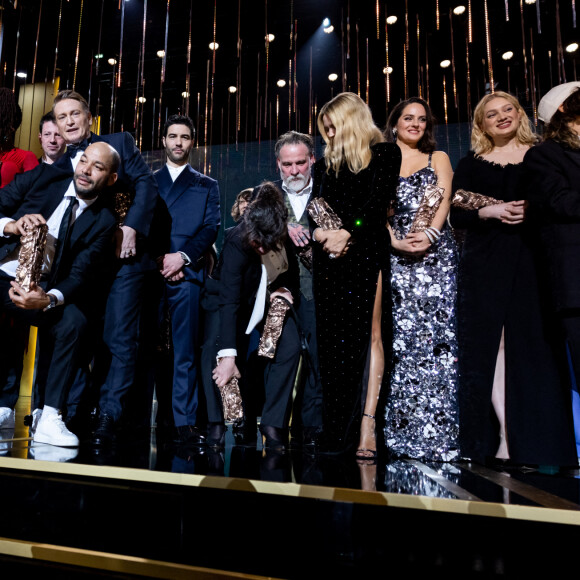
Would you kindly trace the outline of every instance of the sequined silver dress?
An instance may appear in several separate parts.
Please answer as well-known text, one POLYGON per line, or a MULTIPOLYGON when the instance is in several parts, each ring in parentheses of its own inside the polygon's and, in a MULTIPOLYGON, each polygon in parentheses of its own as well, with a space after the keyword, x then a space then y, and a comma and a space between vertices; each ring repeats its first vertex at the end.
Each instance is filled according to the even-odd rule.
MULTIPOLYGON (((391 283, 393 315, 393 367, 385 414, 385 437, 387 446, 394 455, 438 461, 450 461, 459 457, 458 444, 456 299, 457 249, 451 230, 445 227, 439 240, 420 258, 406 257, 393 252, 391 256, 391 283)), ((437 184, 437 178, 429 157, 429 165, 406 178, 400 177, 394 207, 394 214, 388 219, 396 237, 401 240, 407 235, 423 196, 424 187, 428 184, 437 184)))

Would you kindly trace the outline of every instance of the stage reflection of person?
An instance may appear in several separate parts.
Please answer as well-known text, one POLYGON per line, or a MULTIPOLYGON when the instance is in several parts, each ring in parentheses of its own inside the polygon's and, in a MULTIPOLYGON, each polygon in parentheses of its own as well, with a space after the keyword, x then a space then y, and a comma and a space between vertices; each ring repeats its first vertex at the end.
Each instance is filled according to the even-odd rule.
POLYGON ((386 131, 387 140, 396 142, 402 152, 401 174, 388 225, 393 251, 391 257, 391 283, 393 318, 393 363, 389 393, 386 399, 385 432, 387 448, 396 455, 440 461, 450 461, 458 456, 457 367, 456 303, 457 285, 457 248, 452 232, 446 223, 450 205, 452 170, 448 155, 437 150, 433 132, 434 119, 428 104, 420 98, 412 98, 396 105, 388 119, 386 131), (410 232, 429 186, 443 187, 443 199, 428 228, 419 232, 410 232))
POLYGON ((487 457, 533 464, 551 464, 566 463, 574 457, 574 447, 570 448, 569 402, 560 391, 560 378, 551 346, 547 341, 540 303, 537 272, 531 249, 538 233, 526 226, 522 160, 536 140, 525 112, 515 97, 502 91, 483 97, 476 107, 471 141, 473 151, 459 162, 453 180, 453 190, 462 189, 494 198, 503 202, 474 210, 452 208, 451 219, 453 227, 466 230, 460 265, 458 307, 460 390, 460 441, 463 456, 482 461, 487 457))
MULTIPOLYGON (((287 211, 281 194, 273 184, 266 183, 255 189, 253 200, 245 211, 243 218, 226 239, 213 280, 216 286, 219 309, 218 363, 212 376, 217 386, 223 386, 233 377, 244 379, 247 338, 255 326, 261 327, 267 308, 266 302, 279 295, 292 302, 298 287, 298 269, 291 252, 287 250, 287 211)), ((292 317, 287 315, 274 359, 266 359, 264 376, 265 400, 261 413, 260 429, 266 449, 283 450, 287 444, 291 396, 300 354, 300 346, 296 325, 292 317)), ((222 412, 217 404, 208 405, 208 418, 210 422, 208 444, 223 444, 224 425, 222 412)), ((241 386, 245 416, 248 426, 256 423, 257 409, 252 404, 251 385, 241 386)), ((209 400, 219 401, 219 393, 215 387, 205 394, 209 400)))
MULTIPOLYGON (((556 86, 541 99, 538 109, 538 116, 545 124, 543 143, 529 151, 524 160, 524 166, 528 175, 528 198, 530 202, 530 217, 539 228, 542 242, 540 253, 543 279, 547 280, 548 292, 546 297, 553 317, 559 322, 561 335, 559 346, 560 356, 565 360, 564 340, 567 345, 576 387, 573 393, 575 425, 578 433, 580 420, 580 404, 578 390, 580 383, 580 275, 578 267, 578 249, 580 245, 580 81, 556 86)), ((576 434, 577 444, 580 448, 580 434, 576 434)))
POLYGON ((395 144, 383 143, 384 137, 374 123, 369 107, 354 93, 341 93, 321 108, 317 125, 326 144, 324 158, 314 164, 313 197, 322 197, 343 222, 340 230, 313 229, 313 282, 316 305, 319 361, 323 388, 323 412, 324 448, 328 451, 343 451, 358 444, 357 457, 374 459, 377 453, 375 426, 376 408, 385 370, 385 359, 390 360, 391 330, 389 271, 390 242, 386 225, 388 209, 396 190, 401 158, 400 150, 395 144))

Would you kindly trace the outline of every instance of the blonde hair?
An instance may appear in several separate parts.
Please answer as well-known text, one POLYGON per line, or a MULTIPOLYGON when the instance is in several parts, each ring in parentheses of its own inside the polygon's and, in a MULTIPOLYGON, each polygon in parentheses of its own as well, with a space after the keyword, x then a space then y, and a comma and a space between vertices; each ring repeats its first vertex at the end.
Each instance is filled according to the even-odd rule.
POLYGON ((382 133, 374 123, 370 109, 359 96, 350 92, 345 92, 336 96, 322 107, 319 113, 317 123, 320 132, 327 145, 324 152, 327 170, 333 169, 337 175, 343 163, 346 163, 351 172, 357 174, 369 165, 372 157, 371 146, 384 140, 382 133), (323 118, 326 115, 335 127, 335 134, 333 138, 329 138, 324 127, 323 118))
POLYGON ((530 120, 516 97, 508 93, 501 91, 497 91, 482 98, 475 108, 471 138, 471 146, 474 152, 479 155, 492 151, 495 146, 492 137, 485 133, 484 122, 485 107, 491 101, 496 98, 502 98, 508 101, 511 105, 515 107, 520 117, 520 121, 516 135, 518 142, 523 145, 532 145, 536 143, 537 139, 531 128, 530 120))

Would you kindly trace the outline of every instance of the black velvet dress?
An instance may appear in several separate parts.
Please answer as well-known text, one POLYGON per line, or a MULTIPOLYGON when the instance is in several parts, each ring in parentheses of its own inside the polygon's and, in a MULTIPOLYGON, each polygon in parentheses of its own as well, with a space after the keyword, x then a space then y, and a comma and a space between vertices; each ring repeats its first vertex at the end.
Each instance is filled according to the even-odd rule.
MULTIPOLYGON (((451 219, 454 228, 467 230, 459 267, 458 302, 460 442, 463 456, 480 461, 495 454, 499 445, 499 426, 493 410, 491 399, 496 361, 503 327, 505 334, 506 386, 506 424, 510 458, 518 463, 572 465, 576 460, 569 395, 564 388, 541 307, 537 269, 533 257, 532 244, 537 237, 528 225, 506 225, 495 219, 479 220, 477 210, 469 211, 452 208, 451 219)), ((522 174, 522 164, 501 165, 489 162, 471 153, 459 162, 453 180, 453 191, 464 189, 508 202, 524 198, 522 174)))
POLYGON ((378 275, 382 271, 382 337, 384 346, 387 376, 391 347, 390 278, 389 270, 390 240, 386 226, 388 209, 397 187, 401 160, 400 150, 395 144, 380 143, 372 147, 373 157, 368 167, 355 175, 344 165, 337 176, 331 169, 327 174, 324 158, 314 165, 313 197, 321 196, 340 217, 344 228, 351 233, 353 243, 344 257, 332 259, 323 251, 321 244, 314 244, 313 286, 317 311, 317 327, 320 369, 323 387, 323 421, 326 445, 332 450, 342 450, 357 440, 367 382, 364 378, 371 335, 373 308, 376 294, 378 275))

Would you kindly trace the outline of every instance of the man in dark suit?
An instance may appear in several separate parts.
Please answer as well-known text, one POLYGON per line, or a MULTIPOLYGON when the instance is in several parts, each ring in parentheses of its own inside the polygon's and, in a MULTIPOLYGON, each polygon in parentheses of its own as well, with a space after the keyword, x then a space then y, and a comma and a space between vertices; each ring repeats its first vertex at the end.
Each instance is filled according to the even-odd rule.
POLYGON ((116 181, 119 156, 113 148, 102 142, 88 147, 79 161, 73 177, 67 172, 46 164, 17 178, 3 190, 0 202, 0 310, 13 318, 13 326, 0 332, 0 376, 4 387, 0 395, 0 428, 14 427, 14 408, 19 392, 8 378, 22 373, 22 357, 21 344, 14 336, 29 324, 47 329, 52 355, 45 379, 44 407, 34 433, 35 442, 66 446, 78 446, 78 438, 66 428, 59 413, 74 375, 89 312, 94 308, 94 295, 91 291, 109 251, 116 224, 106 195, 98 195, 116 181), (28 228, 47 223, 48 231, 41 281, 26 291, 15 280, 20 238, 28 228))
MULTIPOLYGON (((199 444, 205 442, 205 437, 195 425, 198 401, 198 383, 200 292, 205 279, 205 256, 216 239, 220 221, 219 191, 217 182, 193 169, 188 162, 190 152, 193 146, 194 127, 190 117, 178 115, 170 116, 164 126, 163 139, 167 160, 166 165, 154 175, 159 187, 159 192, 169 211, 171 223, 170 237, 167 250, 158 261, 160 272, 165 279, 163 302, 170 314, 173 346, 173 375, 171 404, 178 442, 199 444)), ((157 381, 158 388, 164 381, 157 381)))
POLYGON ((61 137, 57 126, 56 126, 54 114, 52 110, 42 116, 39 125, 39 142, 43 151, 43 155, 38 160, 39 163, 44 163, 51 164, 57 161, 66 152, 66 145, 63 138, 61 137))
POLYGON ((127 132, 101 136, 91 133, 90 128, 92 118, 86 100, 73 90, 61 91, 54 99, 53 110, 60 133, 69 146, 66 153, 56 164, 72 171, 88 142, 105 141, 118 151, 121 161, 115 186, 117 215, 119 226, 115 233, 117 262, 115 277, 108 296, 105 315, 103 339, 106 346, 106 352, 95 360, 95 375, 103 377, 99 397, 99 421, 91 439, 96 446, 109 444, 114 439, 117 425, 123 409, 122 400, 134 382, 135 376, 143 298, 146 288, 146 278, 154 274, 155 264, 148 242, 148 235, 158 197, 157 184, 140 154, 131 135, 127 132))
MULTIPOLYGON (((280 191, 271 183, 266 183, 255 190, 253 200, 244 213, 244 218, 239 225, 232 229, 225 242, 214 277, 213 292, 219 306, 218 364, 211 375, 217 386, 224 386, 233 376, 244 377, 245 353, 247 349, 247 338, 255 327, 262 331, 267 307, 272 298, 280 295, 292 303, 298 289, 298 268, 287 239, 287 212, 280 191)), ((266 359, 264 376, 265 400, 261 413, 260 430, 265 439, 265 447, 276 450, 283 450, 287 443, 291 396, 300 355, 300 343, 294 318, 287 315, 273 360, 266 359)), ((225 430, 221 413, 211 414, 219 395, 204 382, 208 400, 208 417, 210 421, 209 441, 218 445, 222 443, 225 430)), ((241 388, 246 422, 255 429, 257 410, 252 405, 251 384, 241 388)), ((206 343, 215 342, 216 337, 206 336, 206 343)))
MULTIPOLYGON (((308 135, 294 131, 289 131, 280 137, 275 146, 275 153, 281 180, 274 183, 283 193, 289 216, 288 233, 293 245, 292 249, 298 258, 310 248, 311 241, 306 207, 311 196, 312 188, 311 167, 315 160, 313 139, 308 135)), ((311 451, 316 447, 322 427, 322 388, 318 363, 315 307, 312 286, 311 260, 300 259, 300 292, 295 306, 300 326, 308 344, 308 360, 301 381, 303 388, 298 391, 293 418, 293 441, 302 439, 303 447, 311 451), (302 425, 302 433, 297 429, 295 424, 302 425)))

